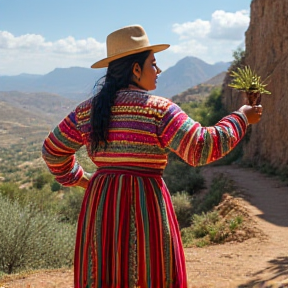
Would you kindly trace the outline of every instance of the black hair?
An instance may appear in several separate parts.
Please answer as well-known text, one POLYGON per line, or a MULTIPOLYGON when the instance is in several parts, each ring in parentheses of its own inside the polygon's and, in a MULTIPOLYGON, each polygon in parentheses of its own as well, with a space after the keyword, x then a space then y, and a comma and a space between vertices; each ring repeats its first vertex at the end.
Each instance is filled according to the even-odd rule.
POLYGON ((90 118, 91 128, 90 136, 91 144, 91 151, 96 153, 101 146, 103 146, 105 150, 108 145, 107 138, 110 119, 111 112, 111 108, 114 104, 115 97, 117 91, 123 88, 127 88, 131 84, 135 84, 133 81, 133 67, 135 63, 138 63, 142 70, 145 61, 150 53, 150 50, 142 52, 126 56, 110 62, 105 76, 99 79, 94 86, 98 91, 92 100, 92 105, 90 118))

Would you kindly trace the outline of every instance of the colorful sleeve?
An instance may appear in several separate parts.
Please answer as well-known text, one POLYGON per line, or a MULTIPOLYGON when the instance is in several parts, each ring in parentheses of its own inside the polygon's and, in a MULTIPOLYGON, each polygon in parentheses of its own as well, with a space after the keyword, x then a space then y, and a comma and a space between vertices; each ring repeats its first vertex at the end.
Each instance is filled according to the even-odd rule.
POLYGON ((167 148, 174 152, 190 165, 195 166, 204 165, 217 160, 221 158, 231 151, 236 146, 246 133, 248 122, 246 116, 239 112, 234 112, 220 120, 214 127, 202 127, 200 123, 194 121, 175 104, 173 102, 168 108, 163 116, 161 125, 159 139, 162 146, 167 148))
POLYGON ((77 126, 76 114, 74 110, 67 117, 62 120, 58 126, 51 132, 49 134, 45 140, 42 149, 42 156, 48 167, 51 173, 55 176, 55 180, 61 184, 65 186, 74 186, 78 185, 84 187, 85 187, 89 179, 89 174, 84 172, 83 168, 79 164, 76 160, 75 153, 84 143, 80 131, 78 131, 77 126))

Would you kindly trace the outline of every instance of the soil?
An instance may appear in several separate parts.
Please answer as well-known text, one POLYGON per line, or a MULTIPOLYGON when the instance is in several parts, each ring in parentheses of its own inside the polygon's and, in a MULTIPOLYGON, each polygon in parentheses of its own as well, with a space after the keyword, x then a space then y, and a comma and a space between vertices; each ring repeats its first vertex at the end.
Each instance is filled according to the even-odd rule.
MULTIPOLYGON (((220 288, 225 287, 232 288, 257 287, 261 288, 288 287, 288 187, 279 180, 260 173, 252 169, 243 168, 234 165, 217 167, 208 166, 203 169, 208 184, 217 173, 223 173, 233 180, 237 188, 237 205, 242 207, 248 214, 251 235, 249 239, 244 241, 231 241, 227 243, 200 248, 185 248, 189 288, 220 288)), ((23 275, 14 275, 0 280, 0 288, 73 288, 73 270, 51 270, 34 272, 23 275)))

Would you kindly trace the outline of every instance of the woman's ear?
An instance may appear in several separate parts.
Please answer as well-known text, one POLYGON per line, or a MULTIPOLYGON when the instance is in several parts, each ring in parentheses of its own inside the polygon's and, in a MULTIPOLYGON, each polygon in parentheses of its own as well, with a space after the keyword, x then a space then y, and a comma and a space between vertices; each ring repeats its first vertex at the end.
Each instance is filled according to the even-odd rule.
POLYGON ((133 74, 136 78, 139 82, 140 81, 141 73, 141 68, 139 64, 138 63, 134 63, 132 70, 133 74))

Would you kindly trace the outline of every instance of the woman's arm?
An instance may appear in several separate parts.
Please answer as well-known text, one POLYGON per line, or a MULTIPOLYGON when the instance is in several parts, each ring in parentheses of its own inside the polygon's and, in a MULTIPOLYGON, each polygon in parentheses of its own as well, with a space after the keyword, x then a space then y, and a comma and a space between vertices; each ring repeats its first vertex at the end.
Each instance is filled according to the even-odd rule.
POLYGON ((250 124, 248 118, 255 123, 259 121, 260 116, 255 116, 256 112, 251 110, 252 106, 243 106, 244 108, 234 112, 220 120, 214 127, 202 127, 200 123, 194 121, 184 112, 176 104, 172 103, 163 116, 159 131, 160 131, 159 139, 162 146, 167 148, 174 152, 190 165, 195 166, 204 165, 217 160, 221 158, 231 151, 236 146, 246 133, 247 127, 250 124), (248 117, 246 116, 248 112, 248 117))
POLYGON ((77 130, 77 119, 75 111, 72 111, 67 117, 62 120, 58 126, 51 132, 49 134, 44 141, 42 149, 42 156, 48 167, 51 173, 55 176, 55 180, 64 186, 80 186, 84 188, 87 188, 89 180, 89 174, 85 173, 83 169, 76 160, 75 153, 83 144, 82 134, 77 130))

